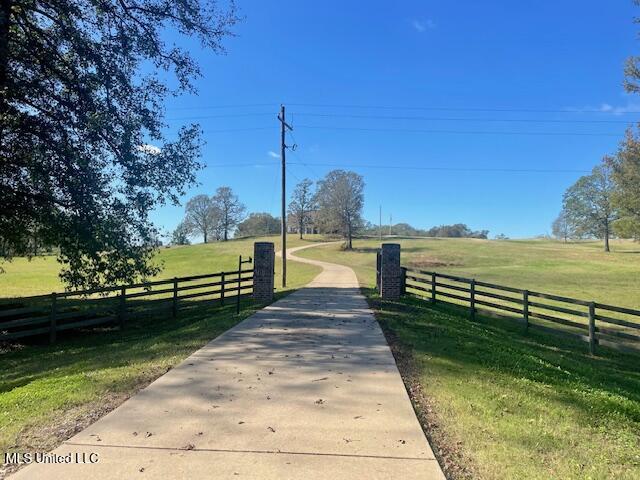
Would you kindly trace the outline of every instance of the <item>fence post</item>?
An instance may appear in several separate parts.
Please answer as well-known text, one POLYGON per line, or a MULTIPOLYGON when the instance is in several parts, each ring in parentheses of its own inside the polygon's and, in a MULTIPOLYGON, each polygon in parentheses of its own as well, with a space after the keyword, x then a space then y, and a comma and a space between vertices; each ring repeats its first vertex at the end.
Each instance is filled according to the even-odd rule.
POLYGON ((57 332, 57 320, 56 316, 57 308, 57 297, 56 293, 52 293, 51 296, 50 324, 50 344, 54 344, 56 342, 57 332))
POLYGON ((378 249, 376 253, 376 290, 379 295, 380 293, 380 289, 381 267, 381 249, 378 249))
POLYGON ((118 316, 120 329, 124 328, 126 312, 126 303, 125 305, 126 297, 126 287, 121 287, 119 298, 119 309, 118 316))
POLYGON ((591 355, 595 354, 595 347, 596 343, 595 332, 595 303, 591 302, 589 305, 589 350, 591 355))
POLYGON ((529 295, 529 291, 524 289, 523 294, 523 314, 525 326, 525 331, 528 331, 529 325, 529 301, 528 299, 529 295))
POLYGON ((405 267, 401 267, 401 295, 406 295, 406 290, 407 272, 407 268, 405 267))
POLYGON ((224 305, 225 297, 225 272, 222 272, 221 275, 221 284, 220 301, 221 305, 224 305))
POLYGON ((475 321, 475 315, 476 311, 475 304, 475 279, 471 279, 470 284, 470 317, 472 321, 475 321))
POLYGON ((236 315, 239 315, 240 311, 240 303, 241 283, 241 276, 242 268, 243 260, 242 262, 242 257, 240 254, 238 261, 238 274, 236 302, 236 315))
POLYGON ((433 303, 437 302, 436 301, 436 273, 432 273, 431 276, 431 298, 433 303))
POLYGON ((173 294, 172 311, 172 315, 174 319, 177 318, 178 304, 178 279, 174 276, 173 283, 173 294))

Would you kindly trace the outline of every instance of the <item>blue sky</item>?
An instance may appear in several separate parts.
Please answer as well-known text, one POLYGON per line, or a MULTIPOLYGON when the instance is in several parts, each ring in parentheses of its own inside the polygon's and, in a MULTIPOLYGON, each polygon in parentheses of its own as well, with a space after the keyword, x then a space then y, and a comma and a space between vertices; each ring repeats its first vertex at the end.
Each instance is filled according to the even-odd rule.
MULTIPOLYGON (((366 183, 364 216, 377 224, 381 204, 385 221, 404 222, 423 228, 446 223, 467 223, 472 229, 489 229, 491 236, 502 233, 514 238, 546 234, 559 210, 563 191, 607 154, 614 152, 626 128, 640 118, 640 97, 627 95, 622 88, 624 59, 640 51, 634 18, 640 11, 631 1, 458 1, 350 2, 327 0, 322 2, 237 0, 245 21, 236 27, 237 37, 226 39, 227 56, 216 56, 187 41, 204 74, 197 82, 198 93, 169 101, 166 115, 171 131, 188 122, 199 122, 204 130, 203 162, 208 166, 198 174, 200 185, 188 192, 185 200, 198 193, 213 193, 220 184, 232 187, 251 211, 279 212, 279 160, 269 152, 279 152, 279 127, 276 117, 280 103, 285 103, 294 131, 288 142, 298 144, 297 152, 288 154, 288 191, 303 177, 317 179, 338 166, 363 174, 366 183)), ((167 206, 155 211, 151 218, 165 230, 173 229, 183 216, 183 208, 167 206)))

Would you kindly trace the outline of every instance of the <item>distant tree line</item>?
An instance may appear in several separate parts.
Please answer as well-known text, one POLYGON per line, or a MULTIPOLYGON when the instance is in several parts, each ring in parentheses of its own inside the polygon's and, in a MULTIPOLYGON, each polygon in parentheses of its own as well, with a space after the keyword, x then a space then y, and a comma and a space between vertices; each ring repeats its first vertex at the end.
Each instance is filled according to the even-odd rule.
POLYGON ((382 231, 383 235, 412 236, 435 237, 458 238, 471 238, 488 239, 489 230, 472 231, 466 224, 459 223, 450 225, 445 225, 435 226, 428 229, 422 229, 416 228, 407 223, 399 223, 392 225, 384 225, 380 226, 369 223, 366 228, 366 234, 371 235, 378 235, 382 231))

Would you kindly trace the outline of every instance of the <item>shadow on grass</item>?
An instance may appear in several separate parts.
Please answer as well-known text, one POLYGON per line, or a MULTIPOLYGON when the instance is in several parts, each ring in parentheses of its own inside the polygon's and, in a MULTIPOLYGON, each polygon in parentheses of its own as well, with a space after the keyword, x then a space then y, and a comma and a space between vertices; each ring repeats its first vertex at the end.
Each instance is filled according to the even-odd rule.
MULTIPOLYGON (((123 330, 111 325, 97 328, 67 331, 58 333, 58 342, 53 345, 46 344, 48 337, 38 337, 0 354, 0 392, 6 392, 44 377, 61 377, 81 372, 92 372, 107 368, 111 369, 164 357, 188 354, 224 332, 263 306, 246 299, 241 302, 240 314, 236 315, 235 301, 222 306, 197 302, 179 311, 177 318, 173 318, 169 312, 147 317, 131 318, 123 330)), ((276 300, 291 292, 276 293, 276 300)))
POLYGON ((468 320, 468 309, 454 305, 432 304, 425 300, 408 296, 397 302, 381 301, 371 289, 364 289, 383 329, 392 331, 417 359, 431 358, 444 363, 452 370, 448 374, 460 377, 461 382, 476 375, 493 375, 497 378, 508 378, 550 388, 528 389, 527 394, 540 397, 540 402, 555 401, 580 412, 584 421, 596 426, 603 416, 621 418, 628 422, 640 422, 640 356, 600 348, 596 356, 590 355, 584 342, 532 331, 524 332, 523 326, 513 321, 478 316, 475 322, 468 320))

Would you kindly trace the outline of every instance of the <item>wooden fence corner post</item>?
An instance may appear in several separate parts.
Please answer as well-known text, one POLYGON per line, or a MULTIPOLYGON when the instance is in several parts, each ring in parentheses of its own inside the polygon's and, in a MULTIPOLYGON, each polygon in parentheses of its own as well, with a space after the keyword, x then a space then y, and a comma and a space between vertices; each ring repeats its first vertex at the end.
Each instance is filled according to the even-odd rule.
POLYGON ((178 306, 178 281, 177 277, 174 277, 173 282, 173 294, 172 311, 172 315, 174 319, 177 318, 178 306))
POLYGON ((119 326, 121 330, 123 329, 125 324, 126 310, 126 287, 122 286, 120 290, 119 301, 119 309, 118 314, 119 326))
POLYGON ((431 275, 431 299, 434 304, 436 301, 436 275, 437 274, 433 273, 431 275))
POLYGON ((57 297, 56 293, 52 293, 51 296, 50 324, 50 339, 49 337, 50 344, 55 344, 57 337, 57 297))
POLYGON ((595 302, 590 302, 589 307, 589 350, 591 355, 595 354, 596 339, 595 336, 595 302))
POLYGON ((221 282, 220 301, 221 305, 224 305, 225 299, 225 272, 221 272, 221 282))
POLYGON ((525 326, 525 331, 528 332, 529 324, 529 294, 528 290, 524 290, 523 293, 523 315, 525 326))
POLYGON ((241 280, 242 264, 244 263, 242 259, 242 258, 241 254, 239 257, 238 264, 238 271, 236 299, 236 315, 239 315, 240 311, 240 302, 241 284, 241 280))
POLYGON ((407 268, 405 267, 401 267, 401 281, 400 294, 402 295, 406 295, 406 291, 407 273, 407 268))
POLYGON ((475 322, 475 315, 476 311, 475 304, 475 279, 471 279, 470 284, 470 319, 475 322))

